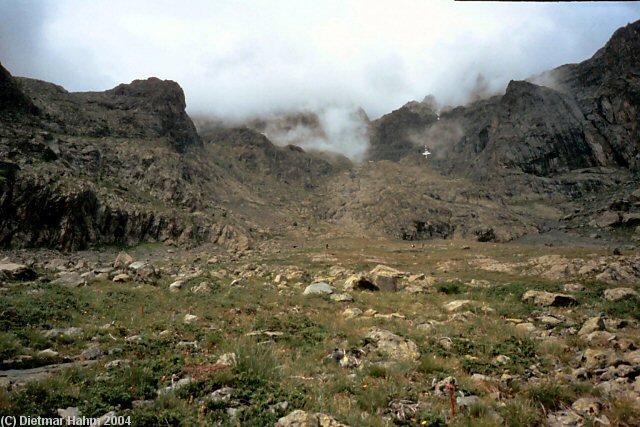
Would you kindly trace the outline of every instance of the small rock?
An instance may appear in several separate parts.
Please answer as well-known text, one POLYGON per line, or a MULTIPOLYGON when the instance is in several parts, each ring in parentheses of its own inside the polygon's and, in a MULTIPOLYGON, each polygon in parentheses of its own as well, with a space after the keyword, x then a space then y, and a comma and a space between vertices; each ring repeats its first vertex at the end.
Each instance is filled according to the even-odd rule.
POLYGON ((122 273, 114 276, 115 277, 111 280, 114 282, 125 282, 130 280, 130 276, 128 274, 122 273))
POLYGON ((105 366, 106 369, 111 369, 121 367, 127 367, 130 365, 131 361, 128 359, 116 359, 106 363, 105 366))
POLYGON ((612 289, 606 289, 604 292, 604 298, 609 301, 614 301, 612 302, 618 301, 629 298, 640 298, 640 294, 634 290, 630 288, 614 288, 612 289))
POLYGON ((340 293, 336 294, 331 294, 330 299, 336 302, 353 302, 354 300, 353 296, 347 293, 340 293))
POLYGON ((516 325, 515 328, 518 330, 529 333, 533 333, 537 331, 537 329, 533 323, 525 322, 526 323, 521 323, 516 325))
MULTIPOLYGON (((57 409, 57 412, 58 416, 65 420, 78 418, 81 414, 78 407, 68 407, 64 409, 57 409)), ((74 425, 72 424, 68 423, 70 424, 68 425, 74 425)))
POLYGON ((157 395, 161 395, 166 394, 179 389, 193 382, 193 378, 187 377, 174 382, 173 383, 172 385, 171 385, 157 390, 157 395))
POLYGON ((600 412, 601 408, 601 404, 597 399, 584 397, 577 400, 572 404, 572 409, 578 413, 583 416, 590 417, 598 416, 600 412))
POLYGON ((595 343, 605 344, 609 343, 617 337, 613 334, 606 331, 595 331, 583 336, 586 343, 591 345, 595 343))
POLYGON ((563 290, 566 292, 581 292, 585 289, 584 285, 577 283, 568 283, 563 286, 563 290))
POLYGON ((542 324, 547 325, 547 327, 551 327, 551 328, 559 325, 563 323, 563 321, 554 316, 543 316, 539 319, 542 324))
POLYGON ((449 396, 449 386, 455 386, 457 382, 455 378, 451 376, 449 376, 433 385, 434 391, 436 395, 443 396, 449 396))
POLYGON ((497 355, 492 359, 492 363, 495 365, 505 365, 511 362, 511 358, 507 356, 503 355, 497 355))
POLYGON ((449 312, 454 312, 459 310, 469 305, 473 305, 473 301, 469 300, 455 300, 448 303, 444 306, 445 310, 449 312))
POLYGON ((482 401, 481 400, 478 396, 472 395, 469 396, 459 397, 456 398, 456 402, 458 406, 462 409, 467 409, 467 410, 473 406, 473 405, 478 404, 482 401))
POLYGON ((80 356, 82 360, 95 360, 103 356, 103 355, 99 347, 95 346, 89 348, 82 351, 80 356))
POLYGON ((231 353, 225 353, 223 354, 218 358, 216 363, 219 364, 229 366, 235 366, 237 362, 237 358, 235 353, 229 352, 231 353))
POLYGON ((583 362, 583 366, 589 371, 600 368, 604 368, 607 364, 610 358, 616 355, 613 350, 607 349, 591 349, 591 348, 584 351, 582 358, 583 362))
POLYGON ((208 396, 211 401, 215 403, 227 402, 231 401, 232 398, 235 392, 235 389, 230 387, 223 387, 213 392, 208 396))
POLYGON ((189 314, 185 314, 184 319, 183 317, 183 322, 187 324, 192 324, 198 321, 199 319, 199 317, 195 315, 189 314))
POLYGON ((190 291, 195 294, 209 294, 211 291, 210 283, 205 281, 191 288, 190 291))
POLYGON ((318 282, 310 285, 305 288, 303 295, 328 295, 333 293, 335 289, 326 282, 318 282))
POLYGON ((133 343, 142 341, 142 336, 140 335, 133 335, 125 338, 125 342, 133 343))
POLYGON ((61 336, 69 337, 74 338, 81 336, 83 333, 83 329, 76 327, 70 327, 68 328, 57 328, 46 331, 44 333, 45 338, 53 338, 61 336))
POLYGON ((547 421, 546 425, 550 427, 577 427, 582 425, 582 418, 578 415, 572 411, 568 410, 562 410, 547 414, 547 421))
POLYGON ((348 426, 325 414, 319 413, 309 413, 302 410, 295 410, 286 416, 279 419, 275 427, 348 427, 348 426))
POLYGON ((182 287, 184 283, 183 281, 179 280, 170 284, 169 287, 170 292, 175 292, 173 293, 179 292, 182 287))
POLYGON ((60 355, 59 354, 58 352, 53 350, 53 349, 48 348, 37 353, 38 358, 56 358, 60 355))
POLYGON ((343 311, 342 314, 346 319, 348 319, 360 316, 363 314, 362 310, 356 307, 357 308, 348 308, 343 311))
POLYGON ((377 315, 377 310, 373 309, 368 309, 362 314, 367 317, 371 317, 375 316, 376 313, 377 315))
POLYGON ((624 353, 623 358, 623 360, 633 366, 640 366, 640 350, 636 350, 630 352, 624 353))
POLYGON ((8 262, 0 262, 0 277, 5 276, 11 279, 16 280, 34 280, 37 276, 36 272, 32 269, 23 264, 20 264, 8 262))
POLYGON ((375 327, 372 327, 366 337, 366 338, 372 342, 377 350, 387 355, 392 360, 418 360, 420 357, 420 353, 417 346, 413 341, 406 339, 394 334, 389 331, 375 327))
POLYGON ((119 269, 126 269, 130 264, 134 262, 134 259, 130 255, 125 252, 120 252, 114 261, 113 266, 114 268, 119 269))
POLYGON ((51 284, 56 285, 61 285, 66 287, 73 288, 81 286, 87 283, 84 278, 79 274, 75 272, 62 272, 59 277, 51 282, 51 284))
POLYGON ((591 318, 586 321, 585 322, 582 327, 578 333, 578 335, 586 335, 596 331, 601 331, 605 330, 605 325, 603 317, 598 316, 598 317, 591 318))

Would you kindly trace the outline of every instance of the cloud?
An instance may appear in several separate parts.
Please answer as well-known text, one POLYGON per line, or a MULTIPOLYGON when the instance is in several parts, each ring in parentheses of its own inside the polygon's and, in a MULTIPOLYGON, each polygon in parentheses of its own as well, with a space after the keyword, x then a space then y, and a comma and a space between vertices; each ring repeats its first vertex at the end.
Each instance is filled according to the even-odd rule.
POLYGON ((76 0, 0 1, 0 60, 12 72, 56 82, 72 90, 103 90, 134 79, 154 76, 178 81, 185 90, 189 112, 236 120, 277 111, 309 110, 320 111, 329 106, 362 106, 371 117, 378 117, 407 102, 433 93, 441 105, 455 105, 469 101, 475 88, 489 94, 503 91, 510 79, 523 79, 559 65, 586 59, 602 46, 617 27, 640 18, 640 5, 632 3, 490 3, 406 0, 393 2, 368 0, 307 2, 291 0, 257 0, 250 2, 193 0, 188 2, 115 0, 98 2, 76 0))

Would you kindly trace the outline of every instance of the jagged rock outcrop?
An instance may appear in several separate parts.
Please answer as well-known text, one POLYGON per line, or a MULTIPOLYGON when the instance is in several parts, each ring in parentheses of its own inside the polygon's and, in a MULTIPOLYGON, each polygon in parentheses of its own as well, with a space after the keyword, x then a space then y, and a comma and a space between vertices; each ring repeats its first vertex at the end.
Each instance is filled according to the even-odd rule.
POLYGON ((37 109, 24 93, 21 91, 16 82, 9 72, 0 64, 0 114, 30 113, 33 114, 37 113, 37 109))
POLYGON ((436 120, 434 111, 419 103, 412 103, 373 122, 370 157, 374 160, 387 159, 394 160, 411 155, 416 156, 424 144, 434 152, 433 164, 446 173, 475 178, 502 175, 507 171, 547 177, 569 171, 598 166, 611 166, 636 169, 640 166, 638 116, 640 97, 640 21, 618 30, 607 44, 591 58, 579 64, 567 65, 526 81, 510 81, 504 95, 479 101, 441 113, 440 120, 436 120))
POLYGON ((439 120, 432 100, 428 97, 422 102, 412 101, 371 123, 370 136, 370 146, 368 157, 372 160, 388 160, 397 161, 408 154, 422 148, 420 139, 422 134, 428 126, 432 125, 439 120))
POLYGON ((185 111, 186 105, 184 94, 177 82, 152 77, 145 80, 136 80, 129 84, 123 84, 104 92, 86 92, 70 93, 60 86, 38 80, 23 78, 16 79, 21 89, 44 114, 44 121, 52 132, 76 135, 99 137, 154 138, 165 137, 177 152, 184 153, 189 147, 201 145, 201 141, 193 123, 185 111))

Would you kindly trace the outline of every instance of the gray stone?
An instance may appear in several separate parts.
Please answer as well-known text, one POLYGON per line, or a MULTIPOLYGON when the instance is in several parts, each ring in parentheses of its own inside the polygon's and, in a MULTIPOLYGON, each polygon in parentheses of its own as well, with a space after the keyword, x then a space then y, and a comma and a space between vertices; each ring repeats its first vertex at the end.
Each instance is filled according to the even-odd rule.
POLYGON ((235 392, 235 389, 230 387, 223 387, 213 392, 209 395, 209 399, 213 402, 219 403, 220 402, 230 402, 235 392))
MULTIPOLYGON (((57 414, 62 418, 65 420, 72 418, 71 419, 80 417, 81 414, 78 407, 68 407, 64 409, 57 409, 57 414)), ((71 426, 73 424, 67 423, 71 426)))
POLYGON ((95 346, 89 348, 82 351, 80 356, 82 360, 95 360, 100 358, 104 355, 103 354, 99 347, 95 346))
POLYGON ((69 337, 74 338, 81 336, 83 333, 83 329, 76 327, 70 327, 68 328, 57 328, 46 331, 44 333, 45 338, 53 338, 61 336, 69 337))
POLYGON ((189 314, 185 314, 184 319, 183 317, 183 322, 187 324, 191 324, 196 323, 199 319, 199 317, 195 315, 189 314))
POLYGON ((598 416, 600 412, 601 408, 601 403, 597 399, 593 398, 584 397, 577 400, 572 404, 572 409, 582 416, 591 417, 598 416))
POLYGON ((185 386, 193 382, 193 380, 191 377, 187 377, 174 382, 173 381, 171 385, 157 390, 157 395, 163 395, 174 391, 184 387, 185 386))
POLYGON ((330 297, 331 300, 338 302, 353 302, 354 300, 353 296, 352 296, 348 293, 340 293, 336 294, 332 294, 330 297))
POLYGON ((521 301, 526 302, 532 302, 539 305, 557 307, 577 304, 577 300, 573 296, 566 294, 554 293, 543 291, 528 290, 523 296, 521 301))
POLYGON ((605 325, 603 317, 598 316, 598 317, 591 318, 586 321, 585 322, 582 327, 578 333, 578 335, 586 335, 596 331, 601 331, 605 330, 605 325))
POLYGON ((310 285, 305 288, 303 295, 328 295, 333 293, 335 289, 326 282, 318 282, 310 285))
POLYGON ((609 301, 613 301, 614 302, 629 298, 640 298, 640 294, 633 289, 629 288, 615 288, 611 289, 606 289, 604 292, 604 298, 609 301))
POLYGON ((302 410, 295 410, 286 416, 279 419, 275 427, 348 427, 348 426, 325 414, 319 413, 309 413, 302 410))
POLYGON ((14 280, 31 280, 36 279, 37 275, 35 271, 23 264, 20 264, 8 262, 2 262, 0 265, 0 278, 4 276, 14 280))
POLYGON ((352 308, 346 308, 342 313, 343 316, 347 319, 348 319, 360 316, 363 314, 362 310, 356 307, 352 308))
POLYGON ((37 353, 38 358, 56 358, 60 355, 59 354, 58 352, 53 350, 54 349, 47 348, 49 349, 42 350, 37 353))
POLYGON ((181 279, 170 284, 169 287, 170 292, 179 292, 181 289, 184 283, 181 279))
POLYGON ((76 272, 62 272, 59 277, 51 282, 51 284, 56 285, 61 285, 66 287, 73 288, 81 286, 87 283, 84 278, 76 272))
POLYGON ((386 355, 391 360, 402 360, 415 361, 420 358, 420 353, 416 344, 412 341, 394 334, 387 330, 381 329, 376 327, 372 327, 366 337, 366 338, 372 342, 376 350, 386 355))

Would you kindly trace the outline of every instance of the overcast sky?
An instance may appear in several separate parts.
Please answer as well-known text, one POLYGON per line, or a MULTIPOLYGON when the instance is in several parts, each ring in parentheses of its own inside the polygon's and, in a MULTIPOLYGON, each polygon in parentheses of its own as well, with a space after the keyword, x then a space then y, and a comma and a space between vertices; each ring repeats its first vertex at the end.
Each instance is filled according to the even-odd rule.
POLYGON ((414 99, 433 93, 442 104, 464 103, 479 74, 484 76, 491 90, 501 91, 510 79, 522 79, 561 64, 585 60, 603 45, 615 29, 640 18, 639 3, 579 3, 559 4, 471 3, 427 0, 405 1, 299 1, 258 0, 252 1, 84 0, 0 0, 0 61, 12 74, 39 78, 60 84, 69 90, 103 90, 134 79, 155 76, 178 81, 185 90, 189 113, 209 113, 224 117, 239 117, 276 110, 333 105, 360 105, 374 118, 414 99))

